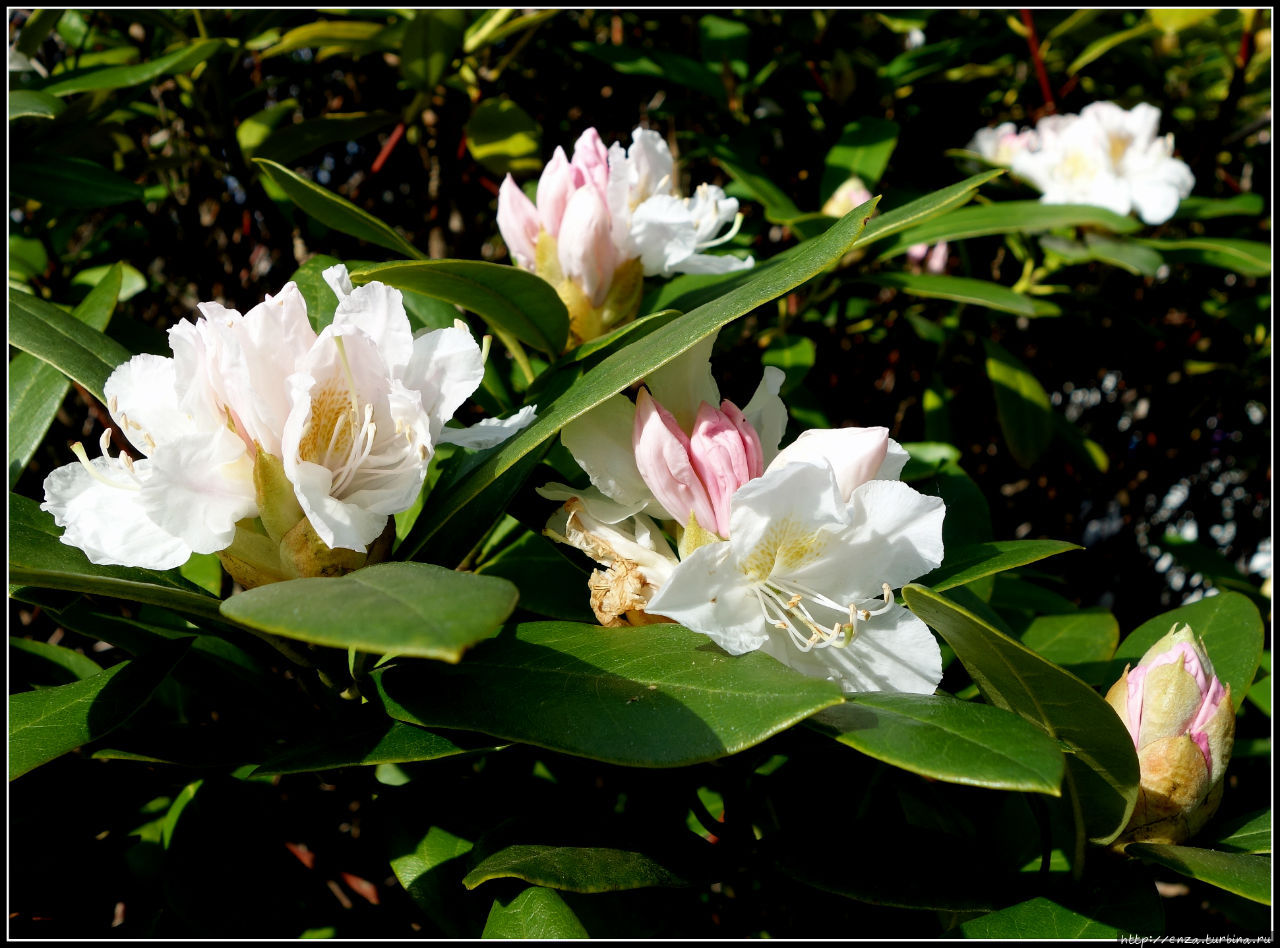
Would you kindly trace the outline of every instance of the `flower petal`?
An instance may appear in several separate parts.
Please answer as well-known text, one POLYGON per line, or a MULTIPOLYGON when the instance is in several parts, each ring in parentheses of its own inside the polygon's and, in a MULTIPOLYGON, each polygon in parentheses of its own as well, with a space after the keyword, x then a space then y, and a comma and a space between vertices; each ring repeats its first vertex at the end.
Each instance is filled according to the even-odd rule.
POLYGON ((670 617, 691 629, 706 635, 732 655, 738 655, 761 647, 769 637, 769 628, 761 606, 749 583, 733 563, 728 543, 718 542, 701 547, 680 564, 649 602, 649 612, 670 617))
POLYGON ((480 349, 468 330, 456 326, 424 333, 413 340, 413 355, 401 378, 406 388, 420 392, 424 409, 430 418, 432 437, 438 438, 445 423, 478 387, 483 377, 484 367, 480 349))
MULTIPOLYGON (((644 382, 654 398, 672 414, 683 431, 691 431, 701 403, 716 405, 721 401, 718 387, 712 374, 710 360, 716 337, 712 335, 703 339, 678 356, 647 375, 644 382)), ((750 413, 745 413, 750 421, 750 413)))
POLYGON ((850 551, 851 562, 858 563, 871 584, 854 587, 866 598, 873 598, 880 583, 887 583, 893 588, 898 588, 937 567, 943 559, 942 524, 946 511, 942 498, 924 495, 898 481, 872 480, 854 489, 850 501, 850 528, 841 541, 850 551))
POLYGON ((223 428, 217 431, 191 434, 167 443, 152 457, 153 473, 142 486, 141 504, 149 519, 166 532, 181 539, 195 553, 213 553, 230 546, 234 539, 237 521, 258 514, 252 463, 246 445, 230 430, 223 428))
POLYGON ((847 502, 854 488, 872 479, 883 465, 888 449, 888 429, 883 427, 864 428, 810 429, 803 432, 794 442, 778 453, 770 466, 771 470, 792 463, 829 463, 836 474, 842 498, 847 502))
POLYGON ((625 395, 615 395, 565 426, 562 432, 562 442, 591 481, 604 495, 633 513, 644 511, 654 516, 665 517, 666 513, 645 483, 636 465, 632 436, 635 420, 635 406, 625 395))
POLYGON ((475 450, 480 450, 494 447, 525 428, 536 420, 536 405, 525 406, 507 419, 486 418, 468 427, 460 428, 445 427, 441 430, 436 443, 449 443, 475 450))

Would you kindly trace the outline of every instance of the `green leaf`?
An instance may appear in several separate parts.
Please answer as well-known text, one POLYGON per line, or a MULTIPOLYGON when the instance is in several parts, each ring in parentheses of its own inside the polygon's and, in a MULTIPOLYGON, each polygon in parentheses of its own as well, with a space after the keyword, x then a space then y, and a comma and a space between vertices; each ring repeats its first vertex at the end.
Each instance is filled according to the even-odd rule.
POLYGON ((1145 652, 1177 624, 1187 624, 1203 640, 1216 674, 1224 684, 1230 685, 1234 707, 1238 711, 1252 682, 1262 656, 1265 627, 1257 608, 1249 599, 1239 593, 1227 592, 1167 611, 1145 622, 1123 640, 1116 652, 1109 680, 1118 680, 1126 664, 1136 664, 1145 652))
POLYGON ((1083 244, 1056 236, 1041 237, 1042 248, 1063 258, 1069 265, 1097 261, 1116 266, 1136 275, 1152 277, 1156 275, 1163 262, 1162 256, 1155 250, 1131 240, 1119 240, 1090 232, 1085 234, 1083 244))
POLYGON ((1233 591, 1249 596, 1259 608, 1270 608, 1270 599, 1242 573, 1237 566, 1216 550, 1198 540, 1189 539, 1182 536, 1175 530, 1167 527, 1165 534, 1155 541, 1160 548, 1172 554, 1175 560, 1187 569, 1187 573, 1201 573, 1208 584, 1222 592, 1233 591))
POLYGON ((963 923, 959 927, 966 938, 981 939, 1015 939, 1019 940, 1042 939, 1062 940, 1085 939, 1115 939, 1124 934, 1130 934, 1129 929, 1116 926, 1068 908, 1048 898, 1037 897, 963 923))
MULTIPOLYGON (((50 675, 57 680, 48 683, 60 685, 90 677, 101 672, 103 668, 90 658, 73 650, 44 642, 10 636, 9 641, 11 649, 32 657, 35 661, 25 664, 41 666, 42 678, 37 682, 43 684, 50 675)), ((11 659, 11 674, 24 662, 19 658, 11 659)), ((37 680, 21 679, 30 684, 36 684, 37 680)))
POLYGON ((982 339, 986 355, 986 372, 993 386, 999 423, 1011 453, 1016 461, 1024 468, 1030 468, 1049 445, 1053 432, 1053 414, 1048 395, 1029 369, 1002 347, 988 339, 982 339))
POLYGON ((9 777, 11 781, 35 768, 106 734, 127 720, 146 700, 185 652, 191 640, 182 638, 136 660, 121 663, 94 676, 69 684, 11 695, 9 699, 9 777))
POLYGON ((820 189, 820 198, 824 201, 850 176, 858 176, 869 189, 874 189, 882 176, 897 142, 900 127, 896 122, 874 117, 868 117, 845 125, 836 144, 826 155, 820 189))
POLYGON ((1251 703, 1267 716, 1271 718, 1271 708, 1272 686, 1271 676, 1268 675, 1254 682, 1250 688, 1247 696, 1251 703))
MULTIPOLYGON (((71 285, 97 287, 113 270, 118 272, 116 279, 118 283, 117 293, 112 305, 117 301, 124 302, 148 288, 146 278, 138 270, 128 263, 120 262, 115 264, 96 266, 79 271, 71 278, 71 285)), ((90 322, 91 326, 98 329, 105 328, 90 322)))
POLYGON ((1058 745, 1039 728, 1007 710, 943 696, 886 693, 855 695, 844 705, 827 709, 810 719, 811 724, 845 744, 880 761, 937 780, 1005 790, 1036 792, 1058 797, 1066 763, 1058 745))
POLYGON ((723 104, 726 97, 724 85, 718 75, 696 60, 661 49, 646 49, 642 51, 625 46, 600 45, 590 41, 578 41, 570 44, 575 53, 584 53, 604 62, 621 74, 648 76, 666 82, 674 82, 699 92, 723 104))
POLYGON ((10 167, 10 188, 16 194, 52 205, 75 208, 99 208, 143 199, 143 187, 88 159, 72 156, 40 154, 13 161, 10 167))
POLYGON ((311 643, 379 654, 410 655, 456 663, 467 648, 492 635, 516 606, 516 587, 502 579, 458 572, 423 563, 382 563, 339 577, 303 578, 256 587, 222 602, 221 615, 250 628, 311 643))
POLYGON ((512 899, 504 902, 495 899, 482 933, 481 938, 524 939, 548 939, 589 938, 588 933, 572 910, 554 890, 538 886, 531 886, 512 899))
POLYGON ((291 171, 283 166, 265 158, 254 158, 253 162, 304 212, 327 226, 344 233, 411 258, 426 259, 424 255, 391 228, 367 212, 341 197, 291 171))
POLYGON ((317 118, 289 124, 269 132, 252 151, 253 155, 285 165, 333 143, 355 141, 396 121, 397 115, 387 112, 353 112, 349 113, 331 113, 317 118))
POLYGON ((347 52, 356 57, 377 48, 394 48, 383 41, 387 28, 385 24, 365 21, 333 21, 322 20, 297 27, 289 31, 276 43, 262 53, 264 59, 306 48, 334 47, 347 52))
POLYGON ((401 72, 410 88, 429 93, 436 87, 462 43, 466 27, 466 15, 460 10, 418 10, 406 28, 401 53, 401 72))
POLYGON ((1104 36, 1090 43, 1067 68, 1066 75, 1071 76, 1123 43, 1133 39, 1149 37, 1160 30, 1151 23, 1143 22, 1133 27, 1104 36))
POLYGON ((503 98, 486 98, 478 104, 465 127, 467 148, 474 159, 495 174, 502 175, 536 171, 543 166, 539 154, 541 129, 536 121, 523 109, 513 101, 503 98))
POLYGON ((1125 847, 1125 854, 1159 864, 1174 871, 1265 905, 1271 905, 1271 860, 1269 856, 1221 852, 1193 847, 1143 843, 1134 843, 1125 847))
POLYGON ((255 769, 255 776, 310 772, 350 767, 430 760, 500 748, 491 741, 458 740, 412 725, 385 719, 370 726, 329 733, 299 745, 291 745, 273 756, 255 769))
POLYGON ((986 235, 1015 232, 1038 232, 1076 226, 1089 226, 1103 229, 1113 233, 1127 234, 1139 230, 1141 226, 1135 219, 1089 205, 1052 205, 1031 201, 1012 201, 962 208, 903 231, 893 240, 875 249, 879 259, 892 257, 919 243, 933 244, 943 240, 951 241, 986 235))
POLYGON ((14 44, 14 48, 19 52, 29 57, 36 54, 40 45, 61 19, 64 11, 58 10, 39 9, 33 11, 31 15, 23 25, 14 44))
POLYGON ((1025 296, 999 284, 965 277, 901 272, 887 272, 860 276, 859 281, 876 285, 893 287, 915 296, 952 300, 1029 317, 1059 314, 1058 308, 1025 296))
POLYGON ((189 71, 222 49, 225 44, 221 39, 196 40, 189 45, 153 60, 133 65, 111 66, 81 71, 45 86, 43 92, 59 96, 88 91, 120 89, 140 85, 164 76, 189 71))
POLYGON ((1068 666, 1089 663, 1105 663, 1110 660, 1119 642, 1119 626, 1115 616, 1104 610, 1084 610, 1070 614, 1043 616, 1034 619, 1021 636, 1021 642, 1055 664, 1068 666))
POLYGON ((1153 24, 1166 32, 1172 33, 1186 29, 1213 16, 1217 11, 1213 9, 1187 9, 1148 9, 1147 14, 1153 24))
POLYGON ((978 543, 947 549, 943 562, 937 569, 918 580, 919 584, 940 591, 967 584, 981 578, 1029 564, 1056 554, 1083 548, 1075 544, 1056 540, 1016 540, 978 543))
POLYGON ((354 284, 376 280, 397 288, 457 304, 478 315, 495 328, 508 332, 521 341, 549 354, 559 355, 568 339, 568 315, 564 304, 548 282, 518 267, 479 261, 455 260, 431 260, 418 262, 396 262, 363 268, 350 275, 354 284))
POLYGON ((8 108, 8 117, 10 121, 23 117, 32 117, 50 119, 55 118, 65 109, 65 104, 57 97, 42 91, 17 89, 9 91, 8 108))
POLYGON ((533 845, 511 845, 485 858, 462 879, 466 888, 473 889, 484 882, 499 878, 518 878, 536 885, 582 893, 595 893, 653 887, 679 887, 687 884, 681 877, 642 853, 610 848, 533 845))
POLYGON ((1202 840, 1214 849, 1230 852, 1251 854, 1270 853, 1272 845, 1271 822, 1271 810, 1265 810, 1260 812, 1247 814, 1228 823, 1216 827, 1218 833, 1212 840, 1202 840))
POLYGON ((131 359, 131 354, 118 343, 78 319, 55 306, 28 294, 10 290, 9 343, 44 361, 82 385, 104 404, 103 387, 107 379, 116 367, 131 359))
POLYGON ((389 861, 398 880, 415 903, 440 927, 452 935, 460 935, 457 922, 458 879, 463 874, 462 859, 473 847, 473 842, 457 836, 440 826, 434 826, 406 852, 402 850, 389 861))
POLYGON ((61 529, 57 527, 51 515, 41 510, 35 501, 11 493, 9 503, 10 585, 67 590, 74 592, 93 593, 162 606, 184 613, 217 618, 218 600, 182 578, 176 569, 165 572, 115 566, 99 566, 90 563, 82 551, 60 542, 61 529))
POLYGON ((1228 198, 1187 197, 1181 200, 1173 216, 1174 220, 1185 219, 1202 220, 1230 216, 1256 216, 1262 214, 1265 204, 1263 195, 1255 193, 1241 193, 1228 198))
POLYGON ((1209 265, 1235 272, 1246 277, 1265 277, 1271 274, 1271 247, 1265 243, 1236 239, 1204 237, 1181 239, 1139 239, 1141 244, 1159 251, 1162 256, 1171 263, 1185 262, 1209 265))
POLYGON ((909 608, 944 637, 991 705, 1017 712, 1042 728, 1053 738, 1061 740, 1074 752, 1069 761, 1073 790, 1081 795, 1086 830, 1095 841, 1106 844, 1122 832, 1137 800, 1139 774, 1137 758, 1130 735, 1114 710, 1089 686, 933 591, 913 584, 902 590, 909 608))
POLYGON ((425 726, 474 730, 567 753, 630 766, 670 767, 719 758, 753 745, 821 709, 841 702, 840 688, 830 682, 807 678, 757 652, 731 658, 701 635, 675 625, 609 628, 565 622, 536 622, 510 626, 496 639, 479 646, 456 667, 403 663, 371 674, 388 714, 398 719, 425 726))

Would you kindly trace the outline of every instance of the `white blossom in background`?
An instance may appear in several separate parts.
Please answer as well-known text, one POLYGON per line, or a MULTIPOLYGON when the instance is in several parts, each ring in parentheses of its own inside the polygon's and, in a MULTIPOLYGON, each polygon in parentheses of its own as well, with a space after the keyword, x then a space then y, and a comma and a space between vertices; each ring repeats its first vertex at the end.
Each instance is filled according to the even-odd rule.
POLYGON ((475 447, 493 445, 532 420, 528 410, 504 422, 463 430, 446 428, 446 421, 479 384, 484 369, 480 348, 461 326, 413 336, 399 291, 376 282, 354 289, 340 264, 323 274, 340 298, 333 322, 317 336, 307 318, 305 302, 293 282, 244 315, 215 303, 202 303, 198 320, 180 322, 168 331, 173 358, 139 354, 113 372, 104 388, 110 414, 140 456, 108 455, 109 431, 102 438, 103 457, 90 460, 80 445, 72 446, 81 462, 54 470, 45 481, 45 508, 65 530, 62 541, 81 548, 93 563, 165 569, 182 564, 193 553, 223 552, 237 540, 237 522, 263 514, 254 468, 268 456, 281 463, 300 513, 327 548, 364 552, 385 530, 389 516, 407 509, 418 497, 435 444, 452 439, 475 447))
POLYGON ((518 265, 549 280, 569 308, 573 340, 584 342, 632 318, 638 308, 643 276, 683 273, 725 273, 751 267, 754 260, 702 252, 732 238, 738 216, 738 202, 717 186, 703 183, 687 198, 676 187, 674 160, 664 139, 657 132, 636 128, 629 149, 617 142, 606 149, 597 131, 590 127, 577 139, 571 159, 559 146, 544 169, 537 187, 536 202, 530 201, 509 174, 500 187, 497 220, 502 235, 518 265))
POLYGON ((978 131, 968 146, 994 164, 1009 166, 1012 172, 1042 192, 1041 202, 1049 204, 1079 203, 1102 207, 1124 216, 1134 211, 1147 224, 1165 223, 1194 186, 1194 176, 1185 162, 1173 157, 1173 134, 1158 135, 1160 109, 1143 102, 1129 111, 1111 102, 1097 102, 1085 107, 1079 114, 1047 116, 1039 121, 1034 131, 1016 132, 1012 123, 978 131))
POLYGON ((883 428, 812 429, 781 451, 778 447, 788 416, 778 395, 783 373, 771 366, 744 410, 720 398, 709 367, 710 339, 651 375, 634 403, 618 395, 565 428, 563 441, 593 483, 586 491, 551 483, 538 492, 565 503, 548 524, 547 535, 581 549, 602 565, 590 582, 592 607, 604 625, 643 624, 670 618, 708 636, 733 655, 759 649, 806 674, 838 681, 845 691, 933 692, 941 678, 940 651, 926 625, 893 601, 890 591, 941 564, 943 501, 920 494, 897 480, 907 456, 883 428), (677 538, 675 551, 661 534, 662 523, 677 538))

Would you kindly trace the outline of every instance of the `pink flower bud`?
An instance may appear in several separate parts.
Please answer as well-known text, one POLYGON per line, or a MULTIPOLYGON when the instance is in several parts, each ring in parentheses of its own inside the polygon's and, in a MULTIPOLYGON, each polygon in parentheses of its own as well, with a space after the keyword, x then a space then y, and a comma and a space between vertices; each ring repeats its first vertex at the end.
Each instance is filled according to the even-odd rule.
POLYGON ((499 192, 497 220, 502 237, 519 266, 534 271, 536 263, 536 244, 540 226, 536 207, 508 174, 504 180, 499 192))
POLYGON ((935 245, 925 260, 924 267, 925 271, 932 274, 941 274, 945 272, 949 256, 947 241, 942 241, 935 245))
POLYGON ((694 468, 707 491, 716 519, 703 525, 726 538, 729 532, 730 498, 737 489, 753 477, 752 470, 763 471, 763 453, 758 436, 735 406, 726 400, 722 407, 732 410, 737 417, 732 418, 727 410, 717 410, 705 401, 701 402, 690 439, 690 453, 694 468))
POLYGON ((609 175, 608 152, 596 129, 592 127, 585 130, 575 144, 572 162, 573 166, 581 172, 583 183, 592 185, 600 194, 602 199, 606 199, 609 175))
POLYGON ((558 239, 558 256, 563 275, 577 283, 593 306, 599 306, 607 296, 619 261, 611 236, 611 219, 607 206, 594 188, 584 187, 574 192, 565 209, 558 239))
POLYGON ((582 171, 571 164, 562 147, 557 147, 552 158, 544 168, 537 187, 536 208, 541 227, 558 239, 567 207, 572 195, 585 183, 582 171))

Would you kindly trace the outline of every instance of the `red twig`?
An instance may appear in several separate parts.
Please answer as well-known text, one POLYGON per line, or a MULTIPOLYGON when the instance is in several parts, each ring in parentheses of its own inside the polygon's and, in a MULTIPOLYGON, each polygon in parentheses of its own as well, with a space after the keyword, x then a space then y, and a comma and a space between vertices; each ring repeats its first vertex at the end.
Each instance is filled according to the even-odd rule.
POLYGON ((1038 38, 1034 25, 1031 12, 1028 8, 1020 10, 1022 22, 1027 30, 1027 38, 1031 59, 1035 69, 1047 111, 1052 112, 1057 111, 1046 70, 1040 55, 1038 38))
POLYGON ((375 174, 379 172, 393 150, 405 133, 405 124, 402 120, 396 126, 371 166, 370 173, 375 174))

